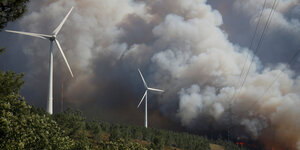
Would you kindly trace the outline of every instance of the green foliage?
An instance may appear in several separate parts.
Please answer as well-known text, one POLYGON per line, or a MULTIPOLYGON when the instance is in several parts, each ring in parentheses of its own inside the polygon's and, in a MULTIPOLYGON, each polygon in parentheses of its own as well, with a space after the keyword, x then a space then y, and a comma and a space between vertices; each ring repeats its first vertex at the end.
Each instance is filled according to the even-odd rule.
POLYGON ((102 130, 99 122, 95 121, 89 121, 91 122, 86 122, 86 129, 93 135, 89 136, 93 139, 92 140, 96 142, 101 140, 101 134, 102 130))
POLYGON ((9 71, 4 72, 0 71, 0 97, 2 97, 6 95, 14 94, 18 94, 20 90, 20 89, 24 83, 24 81, 22 79, 24 75, 22 74, 17 74, 13 72, 9 71))
POLYGON ((120 139, 121 135, 121 133, 118 125, 114 125, 116 126, 112 126, 112 128, 110 134, 109 140, 112 141, 116 141, 120 139))
POLYGON ((56 121, 65 132, 64 131, 64 136, 68 136, 69 137, 75 141, 75 149, 82 150, 86 149, 90 149, 91 145, 88 138, 88 132, 87 132, 85 119, 82 115, 80 111, 73 110, 69 109, 68 109, 61 113, 57 114, 53 116, 56 121))
POLYGON ((46 116, 41 116, 33 112, 31 106, 27 105, 23 99, 17 94, 8 94, 10 95, 0 96, 0 110, 1 114, 0 121, 0 149, 71 149, 74 144, 72 140, 67 137, 62 135, 63 131, 59 127, 55 121, 50 118, 46 116))
POLYGON ((99 144, 99 148, 97 149, 101 150, 99 149, 103 150, 101 149, 108 150, 147 150, 147 148, 143 146, 142 145, 135 142, 127 142, 123 139, 120 139, 116 141, 101 141, 99 144))
POLYGON ((30 0, 0 0, 0 30, 4 28, 7 24, 8 22, 13 21, 14 21, 22 16, 26 10, 26 3, 30 0))
MULTIPOLYGON (((107 134, 110 136, 106 139, 101 138, 100 145, 105 149, 114 149, 120 140, 130 142, 133 140, 138 141, 142 141, 142 145, 149 149, 159 150, 168 147, 174 147, 187 150, 207 150, 210 148, 209 144, 212 143, 218 144, 222 146, 227 150, 240 150, 244 149, 239 147, 231 142, 220 140, 214 141, 216 140, 210 140, 205 137, 190 134, 186 133, 180 133, 169 131, 151 128, 146 128, 139 126, 128 126, 115 124, 111 124, 104 122, 99 122, 99 125, 102 135, 107 134)), ((91 132, 94 130, 92 128, 91 132)))
POLYGON ((68 137, 63 135, 64 131, 62 131, 56 122, 51 118, 47 115, 42 115, 38 113, 36 109, 27 104, 22 97, 18 94, 20 89, 24 82, 22 79, 23 74, 16 74, 12 72, 8 71, 4 73, 0 72, 0 135, 0 149, 66 149, 71 149, 75 143, 68 137))
POLYGON ((0 56, 3 52, 4 54, 5 48, 0 48, 0 56))
POLYGON ((99 122, 97 121, 89 121, 91 122, 87 122, 86 125, 87 130, 89 130, 93 133, 91 134, 98 135, 100 133, 101 133, 102 130, 99 122))
POLYGON ((164 143, 161 137, 157 136, 155 136, 152 143, 151 143, 150 147, 155 150, 162 150, 164 147, 164 143))

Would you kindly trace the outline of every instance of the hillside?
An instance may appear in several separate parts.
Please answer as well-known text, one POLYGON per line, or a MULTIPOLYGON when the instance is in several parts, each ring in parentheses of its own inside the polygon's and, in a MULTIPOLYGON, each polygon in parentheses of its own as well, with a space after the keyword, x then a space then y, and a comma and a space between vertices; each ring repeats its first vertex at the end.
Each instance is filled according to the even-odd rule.
POLYGON ((215 150, 223 148, 227 150, 237 150, 244 149, 235 145, 234 143, 221 140, 211 140, 201 136, 193 135, 186 133, 182 133, 152 128, 147 129, 141 126, 133 126, 114 124, 98 121, 87 121, 83 115, 78 111, 70 109, 65 110, 64 112, 51 115, 43 110, 27 104, 23 97, 18 94, 24 82, 22 79, 23 75, 14 73, 9 71, 5 72, 0 72, 0 110, 1 114, 0 123, 0 149, 81 149, 102 149, 113 150, 118 149, 122 150, 129 149, 143 150, 149 149, 160 150, 158 149, 171 150, 178 150, 182 149, 191 150, 206 150, 211 149, 215 150))
POLYGON ((79 111, 69 109, 64 112, 57 114, 53 116, 54 120, 66 131, 66 135, 76 140, 79 136, 85 135, 85 140, 90 142, 90 147, 94 149, 116 149, 116 147, 122 147, 121 149, 126 147, 130 147, 132 149, 138 149, 142 148, 151 149, 193 149, 202 150, 210 149, 210 143, 215 143, 223 146, 227 149, 233 150, 238 149, 242 149, 232 143, 220 140, 214 141, 201 136, 193 135, 186 133, 181 133, 170 131, 151 128, 146 129, 146 128, 139 126, 129 126, 96 121, 86 121, 79 111))

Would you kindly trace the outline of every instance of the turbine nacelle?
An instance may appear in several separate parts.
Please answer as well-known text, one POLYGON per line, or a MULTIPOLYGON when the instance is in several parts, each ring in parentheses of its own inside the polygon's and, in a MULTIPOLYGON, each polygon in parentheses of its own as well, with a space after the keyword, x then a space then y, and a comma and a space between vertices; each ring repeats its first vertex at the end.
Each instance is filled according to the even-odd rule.
POLYGON ((47 38, 51 41, 55 41, 56 39, 56 35, 53 35, 49 38, 47 38))
POLYGON ((144 86, 146 90, 143 97, 142 98, 137 107, 138 108, 143 101, 145 97, 147 97, 148 90, 149 91, 160 92, 164 92, 164 90, 153 88, 148 87, 148 86, 139 68, 138 71, 141 77, 144 84, 144 86))

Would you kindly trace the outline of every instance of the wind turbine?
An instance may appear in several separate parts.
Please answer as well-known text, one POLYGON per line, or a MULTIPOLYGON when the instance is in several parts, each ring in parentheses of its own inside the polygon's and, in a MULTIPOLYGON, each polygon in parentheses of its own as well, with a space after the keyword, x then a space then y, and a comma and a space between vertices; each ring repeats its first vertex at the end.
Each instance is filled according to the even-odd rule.
POLYGON ((139 68, 138 71, 141 77, 144 84, 144 86, 146 90, 142 98, 137 107, 138 109, 139 107, 144 99, 145 99, 145 127, 146 129, 148 125, 147 122, 147 99, 148 91, 163 92, 165 91, 163 90, 157 89, 148 87, 146 81, 145 81, 143 76, 140 70, 139 68))
POLYGON ((43 39, 49 40, 50 42, 50 49, 49 68, 49 87, 48 96, 47 107, 47 111, 49 114, 53 114, 53 42, 55 41, 59 49, 72 77, 74 76, 63 51, 56 37, 59 32, 70 14, 73 9, 73 6, 71 9, 62 21, 53 32, 53 33, 49 35, 43 34, 34 33, 24 32, 19 31, 5 30, 7 32, 15 33, 29 36, 36 37, 43 39))

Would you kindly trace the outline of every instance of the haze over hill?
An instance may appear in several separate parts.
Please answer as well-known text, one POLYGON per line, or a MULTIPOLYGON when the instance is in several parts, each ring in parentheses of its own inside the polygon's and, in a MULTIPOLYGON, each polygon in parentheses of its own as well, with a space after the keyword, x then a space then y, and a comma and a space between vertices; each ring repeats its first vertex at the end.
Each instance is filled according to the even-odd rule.
MULTIPOLYGON (((167 90, 163 95, 150 95, 149 125, 168 128, 175 125, 187 127, 195 131, 226 130, 228 126, 229 114, 229 104, 233 101, 232 109, 234 116, 232 121, 234 137, 257 139, 265 144, 272 144, 277 143, 279 148, 291 147, 295 149, 300 149, 300 109, 300 78, 297 74, 299 64, 292 67, 280 62, 287 62, 299 47, 300 13, 299 0, 280 0, 265 38, 263 45, 255 59, 244 86, 236 99, 232 99, 232 95, 238 90, 239 78, 245 59, 250 64, 251 59, 246 59, 248 54, 253 55, 253 50, 248 49, 253 32, 259 17, 263 1, 257 0, 214 1, 198 0, 155 0, 151 1, 135 0, 111 1, 99 0, 51 0, 49 1, 32 1, 28 8, 29 12, 19 21, 9 25, 6 29, 15 29, 34 32, 50 32, 54 29, 71 6, 75 6, 74 12, 66 23, 59 37, 75 75, 74 80, 67 76, 67 71, 60 56, 55 57, 56 61, 55 68, 55 95, 56 103, 55 110, 59 111, 59 100, 61 96, 61 83, 65 83, 65 99, 69 104, 80 108, 91 116, 113 121, 117 118, 119 122, 134 124, 141 124, 143 120, 142 110, 136 110, 137 104, 143 93, 142 82, 138 76, 137 68, 141 68, 148 83, 153 87, 158 87, 167 90), (270 89, 268 89, 278 74, 282 74, 270 89)), ((47 86, 48 49, 44 49, 49 43, 45 41, 1 33, 0 40, 7 42, 5 46, 12 50, 0 58, 1 68, 26 72, 26 82, 23 93, 31 103, 42 107, 46 106, 47 86)), ((260 34, 271 10, 273 1, 268 0, 258 32, 260 34)))

